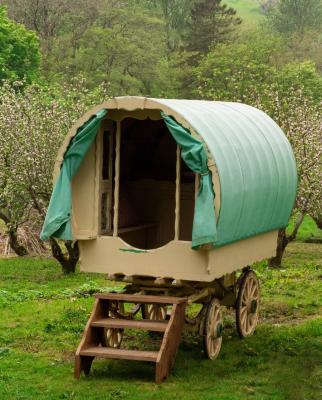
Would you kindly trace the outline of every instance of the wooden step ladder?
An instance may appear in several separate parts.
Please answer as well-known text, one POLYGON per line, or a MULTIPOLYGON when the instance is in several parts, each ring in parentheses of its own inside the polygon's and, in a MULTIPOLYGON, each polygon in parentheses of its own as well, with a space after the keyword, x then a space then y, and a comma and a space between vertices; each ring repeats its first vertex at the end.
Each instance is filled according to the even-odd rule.
POLYGON ((174 363, 179 344, 184 321, 185 314, 186 298, 173 297, 150 295, 144 295, 112 293, 105 294, 97 294, 93 309, 90 317, 86 325, 84 333, 75 355, 75 376, 78 380, 82 371, 87 375, 89 374, 92 362, 95 357, 111 359, 119 359, 145 361, 155 363, 155 383, 161 383, 168 375, 170 370, 174 363), (159 351, 128 350, 119 348, 106 347, 104 337, 104 328, 121 329, 138 329, 164 333, 159 351), (168 305, 172 306, 170 317, 168 320, 157 321, 144 319, 139 320, 109 317, 109 307, 116 302, 125 303, 133 303, 137 305, 151 304, 168 305))

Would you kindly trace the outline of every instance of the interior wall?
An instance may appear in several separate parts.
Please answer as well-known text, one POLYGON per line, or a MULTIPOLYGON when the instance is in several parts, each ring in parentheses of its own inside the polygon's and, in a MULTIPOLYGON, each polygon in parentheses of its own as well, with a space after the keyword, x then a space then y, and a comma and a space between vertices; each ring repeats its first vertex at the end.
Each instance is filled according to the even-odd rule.
MULTIPOLYGON (((143 120, 128 117, 121 120, 120 173, 118 235, 127 243, 137 248, 148 249, 158 248, 173 240, 175 235, 176 183, 176 153, 177 145, 162 120, 154 120, 147 118, 143 120)), ((195 191, 195 175, 181 159, 180 190, 179 240, 191 241, 195 191)), ((105 156, 99 165, 100 175, 104 170, 104 163, 111 162, 109 169, 113 173, 112 181, 110 197, 113 203, 109 208, 108 216, 110 220, 114 207, 114 185, 115 139, 106 147, 105 156), (111 151, 109 157, 107 157, 109 147, 111 151)), ((101 230, 102 235, 111 235, 112 231, 101 230)), ((106 186, 109 181, 102 180, 101 184, 106 186)), ((101 137, 101 146, 105 146, 101 137)), ((107 211, 102 209, 101 201, 101 213, 107 211)), ((100 156, 104 155, 103 150, 100 156)), ((109 137, 111 132, 109 128, 109 137)))
POLYGON ((192 231, 194 211, 195 199, 195 183, 182 183, 180 187, 180 213, 179 236, 179 240, 190 241, 192 240, 192 231))
POLYGON ((174 238, 175 212, 176 151, 176 143, 168 131, 162 120, 139 120, 131 118, 126 118, 122 122, 120 169, 119 230, 119 236, 128 243, 136 247, 151 249, 163 246, 174 238))

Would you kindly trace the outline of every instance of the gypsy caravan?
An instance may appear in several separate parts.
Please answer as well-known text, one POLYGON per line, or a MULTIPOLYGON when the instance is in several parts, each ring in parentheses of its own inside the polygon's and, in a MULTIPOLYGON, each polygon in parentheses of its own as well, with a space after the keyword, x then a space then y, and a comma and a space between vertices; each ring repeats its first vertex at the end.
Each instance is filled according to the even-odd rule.
POLYGON ((167 375, 175 357, 182 329, 194 327, 201 334, 206 357, 215 359, 220 351, 223 327, 222 306, 235 308, 237 330, 241 338, 254 333, 258 319, 260 298, 258 279, 248 265, 274 255, 276 248, 278 229, 286 226, 295 200, 297 181, 295 159, 287 138, 275 122, 263 112, 241 103, 182 100, 152 99, 140 97, 119 97, 108 101, 94 108, 77 121, 68 134, 59 152, 55 167, 55 184, 41 238, 55 237, 79 242, 81 271, 107 274, 109 279, 126 283, 123 292, 98 294, 82 340, 76 353, 75 376, 79 377, 82 370, 88 375, 94 357, 148 361, 156 364, 156 382, 161 382, 167 375), (161 332, 163 336, 159 351, 127 350, 123 345, 124 329, 140 329, 161 332), (186 306, 193 303, 200 304, 199 312, 191 319, 185 313, 186 306))

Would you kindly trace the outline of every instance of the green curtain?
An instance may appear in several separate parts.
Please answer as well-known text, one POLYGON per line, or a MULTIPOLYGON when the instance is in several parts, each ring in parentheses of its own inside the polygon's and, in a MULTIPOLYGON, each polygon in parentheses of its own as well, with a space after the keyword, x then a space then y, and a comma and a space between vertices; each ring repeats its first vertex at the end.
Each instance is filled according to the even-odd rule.
POLYGON ((192 239, 192 249, 198 249, 201 245, 208 244, 215 245, 217 238, 216 220, 214 206, 214 199, 215 195, 213 189, 212 176, 207 164, 208 158, 203 143, 192 137, 189 131, 176 122, 174 119, 164 113, 161 113, 162 117, 175 141, 177 142, 181 149, 181 157, 189 168, 201 176, 200 185, 195 204, 195 208, 193 224, 192 239))
POLYGON ((42 240, 47 240, 52 237, 64 240, 73 240, 72 234, 71 219, 72 199, 71 182, 79 168, 87 152, 95 139, 101 122, 107 113, 107 109, 102 109, 94 116, 79 128, 76 134, 71 141, 66 151, 59 176, 53 190, 44 224, 40 236, 42 240))

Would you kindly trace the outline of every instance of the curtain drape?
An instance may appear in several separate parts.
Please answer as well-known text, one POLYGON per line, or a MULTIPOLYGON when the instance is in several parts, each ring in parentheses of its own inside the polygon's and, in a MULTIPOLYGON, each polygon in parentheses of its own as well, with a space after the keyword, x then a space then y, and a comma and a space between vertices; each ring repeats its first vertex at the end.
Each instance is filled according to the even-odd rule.
POLYGON ((68 147, 64 157, 59 176, 55 184, 51 197, 47 213, 40 236, 42 240, 47 240, 52 237, 64 240, 73 240, 71 221, 72 197, 71 182, 79 168, 84 158, 95 139, 99 129, 100 123, 107 113, 107 109, 102 109, 79 128, 68 147))
POLYGON ((194 213, 192 237, 192 248, 197 250, 201 246, 207 244, 215 245, 217 239, 216 216, 215 217, 214 200, 215 194, 213 189, 212 176, 207 164, 208 159, 206 151, 202 142, 194 138, 189 131, 176 122, 173 118, 162 112, 161 114, 165 123, 174 139, 180 147, 181 151, 181 157, 189 168, 196 173, 200 174, 200 184, 196 199, 194 213))

